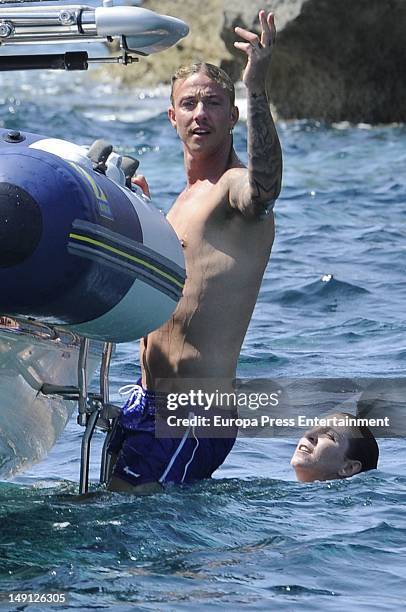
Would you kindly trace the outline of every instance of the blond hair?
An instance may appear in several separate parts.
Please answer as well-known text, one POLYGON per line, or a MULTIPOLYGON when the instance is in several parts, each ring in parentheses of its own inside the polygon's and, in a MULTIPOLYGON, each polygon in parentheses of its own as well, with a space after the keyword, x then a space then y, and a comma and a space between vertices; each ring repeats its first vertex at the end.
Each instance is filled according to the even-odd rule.
POLYGON ((184 80, 191 76, 200 72, 203 72, 215 82, 219 84, 227 93, 230 100, 231 106, 235 106, 235 90, 233 82, 226 72, 220 68, 212 64, 204 62, 197 62, 190 65, 180 67, 173 75, 171 81, 171 93, 170 97, 172 105, 174 105, 174 89, 175 83, 179 80, 184 80))

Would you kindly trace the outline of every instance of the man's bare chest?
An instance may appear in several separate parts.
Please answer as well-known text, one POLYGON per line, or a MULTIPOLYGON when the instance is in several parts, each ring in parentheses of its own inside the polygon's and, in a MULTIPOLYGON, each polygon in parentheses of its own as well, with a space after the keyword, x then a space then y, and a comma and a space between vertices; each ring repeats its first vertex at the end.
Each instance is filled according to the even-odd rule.
POLYGON ((192 259, 197 263, 198 258, 222 256, 227 260, 231 257, 235 260, 246 259, 247 243, 250 244, 250 249, 254 258, 259 263, 268 258, 273 239, 273 222, 271 218, 260 222, 247 222, 240 213, 234 210, 222 200, 214 185, 213 189, 203 190, 194 194, 182 195, 178 198, 167 215, 167 219, 174 229, 184 249, 186 260, 192 259))
POLYGON ((216 213, 216 202, 213 201, 209 193, 201 193, 197 196, 179 198, 174 204, 167 216, 167 219, 175 231, 184 249, 188 249, 199 250, 210 237, 218 231, 222 221, 220 215, 216 213))

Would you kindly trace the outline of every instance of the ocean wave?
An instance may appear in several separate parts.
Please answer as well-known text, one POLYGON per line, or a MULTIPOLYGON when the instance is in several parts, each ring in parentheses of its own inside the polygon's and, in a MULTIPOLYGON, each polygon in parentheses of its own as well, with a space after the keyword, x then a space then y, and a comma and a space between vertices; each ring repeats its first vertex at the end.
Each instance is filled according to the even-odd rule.
POLYGON ((325 274, 318 280, 302 286, 298 289, 287 289, 272 292, 272 300, 285 306, 310 305, 319 305, 324 306, 332 303, 332 299, 335 303, 342 302, 346 302, 355 298, 369 294, 368 290, 358 285, 335 279, 331 274, 325 274))

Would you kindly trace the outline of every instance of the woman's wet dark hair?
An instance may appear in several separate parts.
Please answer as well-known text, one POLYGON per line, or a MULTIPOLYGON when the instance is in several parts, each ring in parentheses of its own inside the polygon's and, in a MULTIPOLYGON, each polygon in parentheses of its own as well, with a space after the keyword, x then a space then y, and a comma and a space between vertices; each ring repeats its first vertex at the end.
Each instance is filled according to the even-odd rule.
MULTIPOLYGON (((362 472, 377 468, 379 456, 379 448, 375 438, 371 431, 367 426, 361 425, 344 427, 348 436, 348 448, 346 454, 346 459, 356 460, 360 462, 362 467, 360 471, 362 472)), ((354 415, 347 413, 337 413, 333 416, 355 418, 354 415)))
POLYGON ((358 429, 361 433, 361 436, 357 437, 350 437, 348 449, 346 454, 348 459, 357 460, 361 462, 362 467, 361 471, 366 471, 377 468, 379 453, 379 448, 375 438, 369 428, 361 425, 358 429))

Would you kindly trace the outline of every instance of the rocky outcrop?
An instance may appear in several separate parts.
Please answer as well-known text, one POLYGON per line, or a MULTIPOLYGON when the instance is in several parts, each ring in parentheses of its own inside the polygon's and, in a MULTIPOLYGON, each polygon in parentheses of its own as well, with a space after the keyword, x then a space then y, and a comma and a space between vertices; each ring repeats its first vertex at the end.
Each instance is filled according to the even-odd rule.
POLYGON ((261 7, 274 12, 278 33, 268 85, 269 94, 280 118, 307 118, 329 122, 340 121, 379 123, 406 122, 406 80, 404 76, 406 65, 406 0, 203 0, 144 0, 143 6, 161 13, 180 17, 190 25, 190 34, 175 47, 163 53, 144 58, 136 65, 121 69, 116 66, 103 68, 103 75, 128 85, 147 86, 170 82, 171 75, 180 65, 203 59, 224 67, 235 81, 239 79, 245 63, 245 55, 234 48, 233 43, 236 39, 233 28, 237 24, 252 30, 258 30, 258 12, 261 7))
POLYGON ((224 0, 225 16, 221 35, 233 59, 224 63, 235 77, 243 67, 244 57, 232 46, 235 39, 233 28, 236 24, 258 31, 258 9, 263 8, 274 11, 278 34, 268 85, 270 96, 279 116, 285 118, 311 118, 316 120, 379 123, 406 122, 406 81, 404 74, 406 63, 406 0, 252 0, 248 3, 244 0, 224 0))

